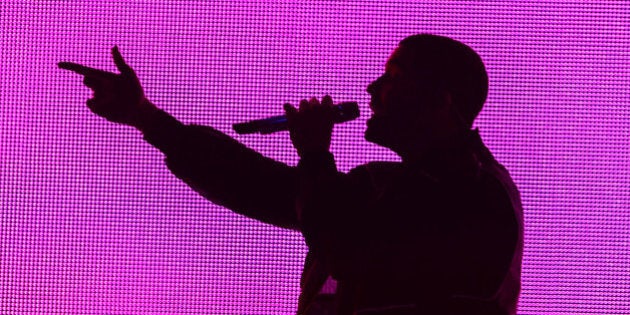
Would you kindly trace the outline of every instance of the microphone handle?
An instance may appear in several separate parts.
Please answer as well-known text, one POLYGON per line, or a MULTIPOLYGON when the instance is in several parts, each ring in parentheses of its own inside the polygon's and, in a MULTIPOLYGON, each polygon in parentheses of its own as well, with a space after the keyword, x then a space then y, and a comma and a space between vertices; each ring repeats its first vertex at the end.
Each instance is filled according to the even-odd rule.
MULTIPOLYGON (((288 130, 288 121, 286 115, 279 115, 263 119, 249 121, 244 123, 233 124, 234 131, 239 134, 249 134, 253 133, 268 134, 280 131, 288 130)), ((343 102, 333 106, 336 114, 334 119, 334 123, 340 123, 355 119, 359 116, 358 106, 357 102, 343 102)))

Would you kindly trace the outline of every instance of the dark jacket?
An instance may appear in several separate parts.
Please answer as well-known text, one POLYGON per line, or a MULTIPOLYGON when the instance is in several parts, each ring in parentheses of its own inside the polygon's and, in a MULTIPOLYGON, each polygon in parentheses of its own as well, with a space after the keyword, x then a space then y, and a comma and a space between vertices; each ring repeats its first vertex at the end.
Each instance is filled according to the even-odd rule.
POLYGON ((507 171, 495 160, 474 130, 461 151, 471 156, 461 169, 428 175, 422 164, 385 162, 374 162, 359 166, 346 174, 337 171, 332 155, 326 152, 314 153, 304 156, 295 168, 263 156, 213 128, 194 125, 184 125, 165 113, 159 113, 145 132, 145 140, 165 153, 167 166, 175 175, 212 202, 254 219, 277 226, 301 231, 309 247, 301 282, 302 291, 298 305, 298 314, 308 314, 321 286, 330 274, 338 281, 336 297, 338 315, 353 314, 515 314, 520 288, 520 275, 523 240, 523 220, 519 194, 507 171))

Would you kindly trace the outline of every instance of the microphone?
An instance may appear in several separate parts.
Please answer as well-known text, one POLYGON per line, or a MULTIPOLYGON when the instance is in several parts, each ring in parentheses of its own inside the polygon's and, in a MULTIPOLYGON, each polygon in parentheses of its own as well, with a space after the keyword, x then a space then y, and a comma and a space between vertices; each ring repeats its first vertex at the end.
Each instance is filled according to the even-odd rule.
MULTIPOLYGON (((285 115, 280 115, 278 116, 274 116, 264 119, 253 120, 242 123, 233 124, 234 131, 239 134, 249 134, 253 133, 268 134, 279 131, 288 130, 288 121, 285 115)), ((341 123, 355 119, 360 116, 357 102, 344 102, 333 106, 333 109, 335 113, 334 123, 341 123)))

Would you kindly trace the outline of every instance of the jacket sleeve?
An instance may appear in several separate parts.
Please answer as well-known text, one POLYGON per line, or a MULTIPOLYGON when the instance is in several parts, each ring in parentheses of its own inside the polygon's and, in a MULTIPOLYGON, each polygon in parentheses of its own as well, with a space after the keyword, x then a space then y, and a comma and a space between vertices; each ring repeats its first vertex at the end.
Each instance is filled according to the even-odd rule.
POLYGON ((336 280, 352 282, 384 277, 410 276, 410 269, 416 270, 420 266, 412 263, 409 257, 419 256, 431 251, 423 246, 432 240, 423 236, 431 233, 417 228, 418 218, 412 213, 405 213, 382 203, 382 180, 389 181, 395 169, 382 169, 384 177, 376 180, 370 170, 372 164, 363 165, 353 169, 346 174, 337 171, 333 157, 330 153, 313 153, 302 157, 298 165, 300 177, 300 189, 297 203, 299 222, 307 245, 317 259, 323 262, 327 269, 336 280), (403 264, 404 259, 410 263, 403 264))
POLYGON ((297 169, 266 157, 213 128, 199 125, 184 125, 162 110, 152 114, 151 121, 143 130, 145 140, 163 152, 166 157, 166 163, 171 172, 186 183, 197 192, 214 203, 225 207, 235 212, 260 221, 284 228, 298 229, 295 209, 295 200, 297 192, 297 169))
POLYGON ((297 200, 298 216, 302 233, 309 248, 315 257, 324 263, 326 267, 337 280, 342 280, 362 272, 355 267, 366 266, 358 262, 367 256, 367 247, 372 243, 368 236, 375 234, 370 229, 373 224, 364 213, 370 203, 374 201, 374 196, 367 173, 360 167, 352 170, 346 174, 337 171, 333 156, 328 152, 318 152, 304 155, 298 165, 300 177, 300 189, 297 200))

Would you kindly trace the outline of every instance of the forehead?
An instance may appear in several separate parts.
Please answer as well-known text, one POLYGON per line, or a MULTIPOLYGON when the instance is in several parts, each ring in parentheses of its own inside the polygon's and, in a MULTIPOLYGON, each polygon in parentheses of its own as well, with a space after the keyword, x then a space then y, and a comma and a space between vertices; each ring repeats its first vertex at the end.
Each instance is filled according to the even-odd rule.
POLYGON ((405 66, 407 59, 405 51, 402 47, 399 46, 393 51, 388 60, 385 66, 385 71, 392 73, 398 73, 402 72, 406 68, 405 66))

